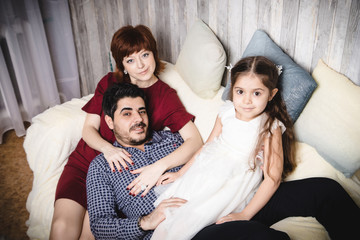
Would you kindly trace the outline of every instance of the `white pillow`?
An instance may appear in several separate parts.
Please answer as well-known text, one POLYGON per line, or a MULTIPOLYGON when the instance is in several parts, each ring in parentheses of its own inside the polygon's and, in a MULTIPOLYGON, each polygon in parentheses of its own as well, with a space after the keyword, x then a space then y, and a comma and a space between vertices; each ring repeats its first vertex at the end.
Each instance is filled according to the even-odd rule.
POLYGON ((330 68, 320 59, 312 75, 318 85, 312 96, 295 124, 295 129, 298 141, 307 143, 315 148, 323 158, 348 177, 352 176, 360 166, 360 87, 355 85, 348 79, 330 68))
POLYGON ((225 88, 221 86, 216 95, 211 99, 205 99, 200 97, 193 92, 180 75, 176 70, 175 66, 170 63, 166 63, 166 68, 159 76, 160 79, 176 90, 179 97, 181 101, 184 105, 187 111, 195 116, 195 123, 204 141, 206 141, 212 130, 220 107, 223 103, 221 97, 225 88))
POLYGON ((199 96, 203 98, 213 98, 217 93, 220 87, 226 63, 226 54, 222 45, 210 28, 202 21, 197 19, 187 34, 185 41, 176 63, 176 67, 179 73, 194 92, 199 96))

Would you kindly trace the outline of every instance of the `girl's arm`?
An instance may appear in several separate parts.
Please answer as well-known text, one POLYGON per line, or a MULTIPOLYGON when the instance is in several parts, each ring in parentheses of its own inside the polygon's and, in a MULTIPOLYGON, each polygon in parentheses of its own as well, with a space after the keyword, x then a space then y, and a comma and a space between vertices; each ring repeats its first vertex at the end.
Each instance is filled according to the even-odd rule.
POLYGON ((100 121, 100 116, 96 114, 91 114, 87 113, 82 132, 82 137, 85 142, 92 148, 100 152, 104 153, 105 158, 109 164, 112 171, 115 171, 114 164, 118 170, 121 171, 120 163, 125 170, 128 167, 125 161, 131 164, 133 163, 130 158, 130 154, 126 150, 119 148, 114 147, 113 145, 101 137, 99 133, 100 121))
POLYGON ((256 193, 250 202, 241 212, 237 213, 232 213, 218 220, 216 224, 220 224, 226 222, 238 220, 249 220, 257 213, 263 208, 277 190, 281 182, 281 178, 283 169, 283 158, 282 137, 282 133, 280 127, 273 131, 271 145, 270 147, 269 138, 266 138, 264 144, 264 165, 263 167, 264 179, 260 185, 256 193), (268 152, 271 147, 271 154, 268 152))
MULTIPOLYGON (((166 173, 160 177, 157 183, 157 185, 163 184, 167 184, 173 182, 178 178, 184 174, 191 166, 195 160, 196 156, 201 152, 202 147, 200 147, 188 162, 177 172, 166 173)), ((207 140, 205 143, 211 142, 214 138, 220 135, 222 128, 222 126, 221 121, 219 117, 217 117, 214 127, 207 140)))

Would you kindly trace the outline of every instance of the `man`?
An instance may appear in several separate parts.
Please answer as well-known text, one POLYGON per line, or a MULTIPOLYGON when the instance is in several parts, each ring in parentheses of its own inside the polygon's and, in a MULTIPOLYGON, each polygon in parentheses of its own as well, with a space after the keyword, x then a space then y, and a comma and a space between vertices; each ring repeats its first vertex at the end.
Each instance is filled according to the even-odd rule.
MULTIPOLYGON (((156 227, 165 217, 164 212, 166 208, 173 207, 179 207, 187 201, 182 199, 174 198, 163 201, 156 209, 152 203, 157 199, 153 189, 144 196, 137 194, 143 191, 145 187, 139 181, 131 192, 125 188, 137 177, 128 171, 119 172, 119 171, 112 172, 102 153, 92 161, 89 169, 87 179, 88 211, 89 211, 91 230, 97 239, 150 239, 153 231, 156 227), (127 217, 125 218, 119 218, 120 211, 127 217)), ((111 88, 105 93, 103 101, 103 107, 105 115, 105 120, 109 127, 114 133, 117 141, 113 144, 118 147, 123 148, 129 152, 134 163, 129 169, 136 169, 153 163, 169 154, 182 144, 183 140, 179 134, 174 134, 169 131, 153 132, 149 131, 149 121, 145 104, 145 96, 142 90, 132 84, 125 83, 116 85, 111 88)), ((170 171, 175 171, 180 168, 175 168, 170 171)))

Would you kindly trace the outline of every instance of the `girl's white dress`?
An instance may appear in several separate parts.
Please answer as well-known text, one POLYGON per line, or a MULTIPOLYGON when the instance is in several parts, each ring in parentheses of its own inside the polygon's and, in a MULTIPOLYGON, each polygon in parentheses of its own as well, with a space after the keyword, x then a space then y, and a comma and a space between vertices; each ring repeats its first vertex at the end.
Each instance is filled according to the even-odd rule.
MULTIPOLYGON (((233 212, 240 212, 247 205, 254 195, 262 180, 262 171, 258 163, 254 171, 252 169, 255 159, 249 160, 253 153, 262 126, 267 117, 265 113, 248 122, 242 121, 235 117, 235 111, 232 101, 226 101, 218 113, 222 123, 222 134, 211 142, 205 145, 193 164, 183 176, 178 179, 173 183, 167 185, 156 187, 155 190, 160 195, 154 204, 156 206, 163 200, 173 197, 177 197, 189 200, 182 207, 169 210, 166 213, 166 218, 156 229, 153 234, 152 239, 157 239, 161 240, 170 239, 191 239, 198 232, 205 227, 216 222, 220 218, 233 212)), ((284 132, 284 126, 280 121, 276 121, 273 127, 281 126, 284 132)))

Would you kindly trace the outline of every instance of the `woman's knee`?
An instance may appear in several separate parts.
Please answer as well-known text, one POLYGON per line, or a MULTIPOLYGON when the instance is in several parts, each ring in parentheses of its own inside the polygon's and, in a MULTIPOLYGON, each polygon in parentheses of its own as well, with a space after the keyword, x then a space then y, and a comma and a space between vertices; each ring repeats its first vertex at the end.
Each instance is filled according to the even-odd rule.
POLYGON ((58 199, 55 203, 53 217, 51 227, 50 235, 50 239, 79 239, 82 229, 83 221, 85 213, 85 209, 79 204, 71 200, 67 199, 58 199))

